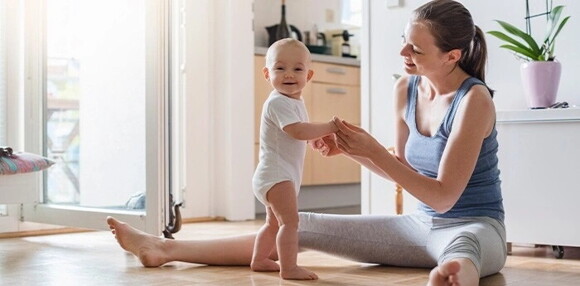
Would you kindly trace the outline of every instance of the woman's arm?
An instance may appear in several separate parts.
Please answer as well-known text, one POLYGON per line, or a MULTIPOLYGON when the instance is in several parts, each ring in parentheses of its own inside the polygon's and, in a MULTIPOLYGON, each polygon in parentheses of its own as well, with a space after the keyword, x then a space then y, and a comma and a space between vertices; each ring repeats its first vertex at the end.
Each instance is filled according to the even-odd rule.
POLYGON ((411 165, 406 160, 405 147, 409 134, 409 130, 405 120, 407 105, 407 96, 409 80, 409 76, 400 77, 395 84, 393 90, 394 98, 393 102, 395 118, 394 126, 395 136, 394 151, 395 155, 403 164, 412 169, 411 165))
MULTIPOLYGON (((360 156, 353 155, 342 151, 340 149, 337 145, 336 136, 332 134, 317 140, 319 142, 314 142, 313 149, 318 150, 321 155, 326 156, 333 156, 339 154, 343 154, 376 174, 388 180, 394 181, 389 175, 373 163, 370 159, 360 156)), ((395 108, 395 113, 398 114, 395 126, 396 131, 402 128, 406 129, 406 125, 404 121, 404 114, 406 99, 396 101, 395 108), (402 103, 402 105, 398 104, 397 102, 402 103)), ((403 144, 396 144, 394 154, 395 158, 410 168, 410 167, 404 158, 404 145, 406 141, 407 132, 396 132, 402 134, 406 134, 404 138, 397 138, 396 142, 399 142, 403 144), (399 152, 395 151, 399 148, 399 152)), ((406 96, 408 77, 402 77, 395 83, 393 93, 397 95, 400 94, 406 96)), ((352 125, 347 122, 343 122, 346 126, 356 132, 366 133, 365 130, 357 126, 352 125)), ((388 155, 392 155, 390 151, 388 155)), ((372 136, 367 134, 367 136, 372 137, 372 136)))
MULTIPOLYGON (((462 101, 454 120, 453 129, 442 157, 437 178, 430 178, 416 172, 403 161, 398 160, 389 154, 387 150, 368 133, 351 129, 343 121, 335 120, 339 130, 337 134, 337 144, 342 151, 351 155, 363 157, 371 162, 381 171, 377 174, 384 173, 391 178, 419 200, 430 206, 439 213, 443 213, 449 210, 456 202, 465 188, 473 171, 484 138, 490 134, 495 120, 495 109, 488 92, 485 87, 478 85, 472 88, 462 101)), ((408 132, 399 126, 397 130, 396 141, 396 149, 397 155, 405 151, 402 142, 406 140, 408 132)))
POLYGON ((445 149, 443 153, 439 167, 437 180, 441 186, 438 192, 443 197, 439 201, 432 195, 428 197, 429 201, 434 202, 443 210, 449 210, 457 201, 465 189, 469 180, 472 175, 483 144, 483 140, 491 134, 495 123, 495 107, 488 89, 482 85, 476 85, 465 96, 459 106, 452 126, 452 130, 445 149))
POLYGON ((397 182, 396 177, 393 177, 390 169, 394 168, 407 169, 415 174, 415 172, 402 163, 396 156, 392 154, 371 135, 364 130, 345 121, 335 118, 335 123, 339 129, 337 133, 337 146, 344 154, 367 168, 377 174, 387 179, 397 182), (381 160, 376 159, 381 157, 381 160), (384 167, 388 165, 390 167, 384 167))
MULTIPOLYGON (((333 134, 331 134, 315 140, 313 140, 311 145, 313 149, 318 151, 322 156, 329 157, 341 154, 347 157, 370 170, 371 171, 389 180, 393 180, 389 176, 375 165, 368 159, 360 156, 356 156, 346 153, 342 152, 337 145, 336 140, 336 136, 333 134)), ((358 130, 360 132, 365 132, 362 128, 352 125, 351 126, 348 122, 344 122, 348 127, 354 130, 358 130)))
MULTIPOLYGON (((455 116, 451 133, 439 164, 438 175, 435 179, 424 176, 417 173, 411 174, 395 168, 391 174, 402 187, 439 213, 444 213, 453 207, 465 189, 475 167, 481 148, 483 140, 491 133, 495 119, 495 109, 488 91, 484 86, 475 85, 463 99, 455 116)), ((387 168, 389 162, 382 162, 383 166, 387 168)))
MULTIPOLYGON (((410 165, 407 162, 405 158, 404 148, 408 137, 408 129, 404 119, 406 108, 406 102, 408 82, 409 76, 403 76, 396 81, 393 88, 394 100, 394 105, 395 123, 394 121, 395 132, 394 157, 405 166, 412 169, 410 165)), ((350 157, 373 172, 391 181, 395 181, 390 176, 390 175, 378 166, 373 163, 369 158, 351 155, 350 157)), ((359 128, 359 131, 366 132, 359 128)))
MULTIPOLYGON (((339 148, 335 140, 333 144, 339 151, 341 153, 365 167, 374 173, 386 179, 393 181, 391 177, 384 171, 377 166, 368 158, 363 156, 359 156, 346 152, 342 152, 340 146, 339 148)), ((345 121, 341 121, 340 119, 336 118, 334 119, 338 122, 342 123, 345 127, 357 133, 363 134, 364 137, 375 139, 363 129, 357 126, 351 124, 345 121)), ((389 152, 388 151, 387 156, 395 156, 389 152)), ((378 142, 375 143, 383 147, 378 142)))

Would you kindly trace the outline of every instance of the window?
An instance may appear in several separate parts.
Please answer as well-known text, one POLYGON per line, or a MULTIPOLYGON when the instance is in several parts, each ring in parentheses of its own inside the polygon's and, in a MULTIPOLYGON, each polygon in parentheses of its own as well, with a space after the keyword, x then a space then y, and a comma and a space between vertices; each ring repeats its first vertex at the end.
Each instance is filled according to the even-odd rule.
POLYGON ((342 24, 349 26, 356 27, 362 27, 362 0, 342 0, 342 15, 341 20, 342 24))
POLYGON ((168 140, 165 134, 168 122, 164 103, 170 100, 166 87, 169 75, 164 66, 170 56, 164 48, 168 43, 169 13, 166 0, 112 0, 90 1, 62 0, 28 0, 24 1, 0 1, 0 6, 11 13, 0 14, 8 40, 2 37, 0 41, 4 41, 6 70, 5 79, 7 115, 5 135, 9 144, 22 144, 16 149, 45 155, 58 162, 43 173, 36 172, 38 180, 30 181, 29 192, 38 203, 24 204, 13 212, 12 217, 20 220, 97 229, 105 229, 102 218, 114 214, 142 230, 159 235, 164 224, 164 213, 169 195, 167 185, 168 140), (128 209, 125 204, 137 193, 148 198, 145 206, 135 204, 128 209), (19 108, 12 108, 20 96, 19 108))
POLYGON ((57 162, 47 173, 47 185, 44 198, 45 203, 121 208, 136 194, 145 192, 145 58, 145 5, 146 1, 122 0, 85 1, 69 0, 51 0, 47 2, 46 39, 46 108, 45 112, 46 154, 57 162))

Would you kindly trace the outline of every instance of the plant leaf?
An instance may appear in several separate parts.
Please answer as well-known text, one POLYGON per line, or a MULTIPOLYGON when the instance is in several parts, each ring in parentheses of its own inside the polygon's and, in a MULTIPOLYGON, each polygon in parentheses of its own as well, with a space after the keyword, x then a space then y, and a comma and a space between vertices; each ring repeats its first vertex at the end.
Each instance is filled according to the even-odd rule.
POLYGON ((548 17, 548 29, 549 29, 551 33, 559 21, 564 6, 560 6, 562 5, 554 7, 551 11, 548 17))
POLYGON ((551 46, 553 42, 554 42, 557 36, 560 32, 565 24, 566 24, 570 17, 571 16, 567 16, 567 17, 563 19, 558 28, 554 34, 549 41, 551 46))
POLYGON ((566 24, 570 17, 571 16, 567 16, 567 17, 563 19, 558 28, 552 37, 546 41, 545 45, 547 46, 548 56, 549 59, 553 59, 554 58, 555 40, 558 35, 562 29, 565 24, 566 24))
POLYGON ((521 49, 525 50, 530 54, 535 54, 535 52, 534 51, 524 44, 499 31, 489 31, 487 33, 492 35, 515 46, 521 49))
POLYGON ((509 45, 501 45, 500 48, 504 48, 512 51, 523 56, 528 58, 528 60, 535 61, 540 60, 541 55, 530 53, 528 50, 519 48, 520 47, 509 45))
POLYGON ((535 54, 541 54, 542 51, 534 39, 529 35, 518 28, 506 22, 498 20, 496 20, 500 25, 503 28, 509 33, 514 35, 524 40, 535 54))
POLYGON ((545 43, 549 42, 552 37, 553 39, 552 34, 553 34, 555 29, 558 24, 564 6, 559 5, 561 6, 554 7, 550 12, 548 16, 548 19, 546 29, 546 34, 543 42, 545 43))

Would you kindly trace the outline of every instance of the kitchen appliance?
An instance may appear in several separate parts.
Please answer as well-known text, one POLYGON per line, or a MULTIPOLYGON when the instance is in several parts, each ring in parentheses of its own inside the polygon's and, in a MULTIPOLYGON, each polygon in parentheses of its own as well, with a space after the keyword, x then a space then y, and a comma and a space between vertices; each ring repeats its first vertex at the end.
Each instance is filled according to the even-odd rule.
POLYGON ((320 54, 325 54, 329 55, 333 54, 331 49, 327 44, 326 37, 324 33, 318 33, 315 35, 315 39, 316 39, 312 45, 308 44, 306 45, 309 50, 311 53, 320 54))
MULTIPOLYGON (((278 25, 278 24, 270 26, 269 26, 265 28, 267 30, 268 36, 268 46, 272 45, 276 41, 282 39, 277 37, 278 25)), ((299 29, 292 25, 288 25, 290 29, 290 37, 302 41, 302 35, 299 29)))
POLYGON ((334 55, 338 56, 355 58, 356 56, 352 55, 351 48, 349 41, 350 37, 354 36, 354 34, 350 34, 347 30, 342 30, 341 33, 332 34, 332 50, 334 55))
POLYGON ((299 29, 292 25, 288 25, 286 21, 286 17, 285 0, 282 0, 281 11, 281 19, 279 24, 271 26, 266 27, 268 34, 269 38, 268 42, 268 46, 272 45, 275 42, 281 39, 290 37, 302 41, 302 35, 299 29))

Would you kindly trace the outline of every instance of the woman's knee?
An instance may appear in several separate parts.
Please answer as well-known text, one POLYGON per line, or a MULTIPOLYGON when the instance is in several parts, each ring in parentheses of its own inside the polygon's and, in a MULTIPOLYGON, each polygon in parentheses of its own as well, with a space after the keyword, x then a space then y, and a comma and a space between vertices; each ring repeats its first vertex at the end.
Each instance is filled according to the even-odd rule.
POLYGON ((459 258, 464 258, 471 261, 479 273, 480 277, 484 277, 499 272, 504 266, 506 259, 506 255, 505 246, 501 247, 503 241, 502 237, 491 229, 486 228, 475 231, 467 230, 457 233, 444 250, 439 260, 441 262, 459 258))

